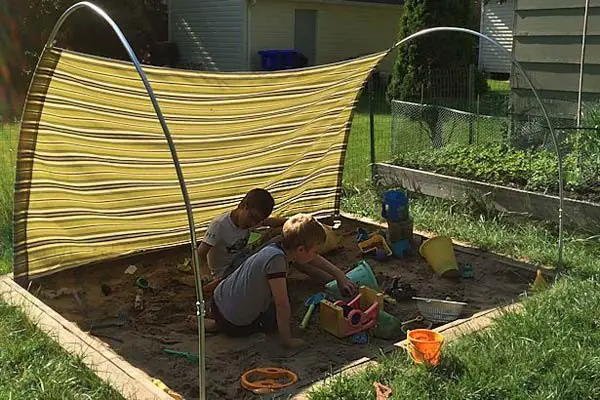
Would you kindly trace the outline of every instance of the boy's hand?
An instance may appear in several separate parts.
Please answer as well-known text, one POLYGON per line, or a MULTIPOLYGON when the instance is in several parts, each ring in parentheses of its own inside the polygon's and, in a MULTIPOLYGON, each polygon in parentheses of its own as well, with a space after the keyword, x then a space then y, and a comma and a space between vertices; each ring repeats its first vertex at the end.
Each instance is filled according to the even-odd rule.
POLYGON ((341 279, 337 280, 338 287, 341 293, 344 297, 352 297, 356 294, 358 290, 357 285, 346 277, 344 275, 344 279, 341 279))
POLYGON ((204 283, 205 280, 206 282, 211 281, 214 276, 210 269, 206 267, 201 267, 200 270, 200 275, 201 279, 204 283))
POLYGON ((306 345, 305 341, 299 338, 289 338, 291 339, 284 340, 282 343, 284 347, 291 349, 296 349, 306 345))

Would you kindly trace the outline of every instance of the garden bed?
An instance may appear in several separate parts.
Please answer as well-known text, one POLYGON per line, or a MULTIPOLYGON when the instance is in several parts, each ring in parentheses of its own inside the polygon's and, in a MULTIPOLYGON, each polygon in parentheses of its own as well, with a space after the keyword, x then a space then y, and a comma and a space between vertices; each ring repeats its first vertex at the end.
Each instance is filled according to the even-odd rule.
MULTIPOLYGON (((450 145, 440 148, 409 152, 398 154, 391 164, 402 167, 410 168, 497 185, 535 192, 548 195, 558 195, 558 171, 556 153, 547 150, 529 151, 515 149, 509 146, 497 144, 480 144, 478 145, 450 145)), ((579 160, 574 153, 568 153, 563 159, 565 197, 585 201, 600 203, 600 158, 594 153, 579 160)))
MULTIPOLYGON (((476 198, 491 203, 498 211, 526 215, 558 223, 558 211, 560 207, 559 197, 497 185, 403 167, 382 163, 377 163, 377 175, 382 184, 388 186, 400 186, 410 191, 431 196, 459 201, 476 198)), ((600 212, 600 204, 564 198, 563 221, 567 225, 595 232, 599 230, 600 212)))
MULTIPOLYGON (((185 318, 194 313, 195 293, 193 276, 176 271, 176 266, 185 262, 190 250, 185 247, 65 271, 34 281, 29 289, 61 315, 106 343, 130 363, 153 377, 158 378, 190 400, 197 397, 197 364, 162 352, 165 347, 193 353, 197 353, 197 331, 185 318), (146 291, 144 311, 134 311, 135 279, 141 276, 148 280, 153 289, 146 291), (137 267, 136 273, 130 276, 124 272, 130 264, 137 267), (108 322, 121 326, 98 328, 108 322)), ((308 342, 305 348, 293 351, 282 349, 276 338, 260 335, 234 340, 220 335, 210 335, 206 337, 207 398, 232 399, 254 398, 252 394, 240 388, 238 379, 245 370, 261 366, 278 366, 291 369, 299 375, 299 387, 320 379, 330 372, 363 357, 376 357, 382 348, 389 348, 403 335, 388 341, 372 337, 367 345, 356 345, 323 332, 318 326, 318 317, 314 316, 305 332, 300 335, 308 342)), ((511 303, 527 289, 535 274, 530 270, 510 266, 484 253, 463 252, 457 249, 456 253, 459 264, 469 263, 474 266, 475 278, 450 280, 437 277, 423 259, 415 253, 402 259, 391 259, 381 262, 366 258, 379 279, 400 275, 401 281, 412 286, 418 296, 463 301, 468 303, 462 316, 468 316, 480 311, 511 303)), ((351 269, 362 257, 355 240, 357 226, 373 232, 380 227, 344 218, 340 230, 343 240, 343 247, 327 257, 343 269, 351 269)), ((289 280, 294 326, 297 327, 305 311, 304 300, 323 289, 294 270, 289 280)), ((385 310, 404 320, 415 317, 418 313, 415 303, 409 300, 385 305, 385 310)))

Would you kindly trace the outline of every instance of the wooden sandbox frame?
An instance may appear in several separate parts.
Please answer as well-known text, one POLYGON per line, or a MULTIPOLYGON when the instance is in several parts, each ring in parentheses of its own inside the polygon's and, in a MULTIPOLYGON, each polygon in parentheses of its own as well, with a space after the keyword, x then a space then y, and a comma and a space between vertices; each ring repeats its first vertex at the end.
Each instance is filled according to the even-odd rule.
MULTIPOLYGON (((173 400, 171 396, 157 387, 147 373, 132 365, 101 340, 83 331, 75 324, 66 319, 12 279, 12 273, 0 277, 0 300, 17 307, 40 329, 54 340, 69 353, 81 357, 83 363, 101 379, 119 391, 124 398, 134 400, 173 400)), ((507 312, 518 312, 523 308, 519 302, 478 312, 468 318, 456 320, 435 329, 443 334, 448 342, 465 335, 489 327, 495 318, 507 312)), ((341 373, 355 373, 377 362, 373 359, 365 357, 353 362, 321 380, 307 384, 302 387, 295 387, 292 393, 288 391, 285 396, 297 400, 305 400, 310 389, 318 385, 325 384, 331 377, 341 373)), ((454 241, 455 251, 476 255, 486 254, 486 256, 504 264, 530 271, 536 271, 537 267, 492 253, 479 250, 465 243, 454 241)), ((387 229, 387 225, 371 219, 350 214, 342 213, 343 217, 387 229)), ((405 341, 400 341, 383 352, 401 349, 405 341)), ((414 233, 423 237, 433 237, 432 233, 414 230, 414 233)))

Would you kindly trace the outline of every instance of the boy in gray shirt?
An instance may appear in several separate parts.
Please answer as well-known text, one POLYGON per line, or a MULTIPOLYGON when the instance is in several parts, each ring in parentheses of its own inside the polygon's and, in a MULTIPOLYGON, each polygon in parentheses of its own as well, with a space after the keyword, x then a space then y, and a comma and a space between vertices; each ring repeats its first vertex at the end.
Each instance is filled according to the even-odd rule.
POLYGON ((325 241, 325 232, 320 224, 309 215, 299 214, 288 219, 283 227, 283 239, 281 244, 274 244, 266 246, 243 262, 241 266, 219 284, 215 290, 211 305, 213 319, 206 319, 205 324, 207 330, 219 330, 230 336, 244 336, 261 331, 269 332, 277 328, 283 345, 287 347, 297 347, 302 345, 303 341, 292 336, 290 324, 291 311, 289 302, 287 286, 288 263, 311 264, 333 276, 344 291, 350 292, 355 291, 355 287, 339 269, 318 254, 318 249, 325 241))

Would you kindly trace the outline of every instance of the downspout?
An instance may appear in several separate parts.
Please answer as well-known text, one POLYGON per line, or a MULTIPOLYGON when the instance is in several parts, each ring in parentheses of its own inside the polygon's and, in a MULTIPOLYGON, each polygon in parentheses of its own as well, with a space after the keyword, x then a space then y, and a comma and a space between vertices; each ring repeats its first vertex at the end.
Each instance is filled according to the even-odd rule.
POLYGON ((247 25, 246 28, 247 29, 246 36, 246 41, 247 71, 251 71, 252 63, 251 65, 252 55, 252 9, 256 4, 256 0, 248 0, 244 3, 246 3, 247 10, 246 15, 247 15, 246 20, 247 25))
MULTIPOLYGON (((483 33, 484 28, 484 24, 485 18, 484 20, 485 10, 485 1, 481 0, 480 15, 480 21, 479 32, 483 33)), ((482 72, 483 66, 482 60, 483 48, 482 39, 480 38, 479 37, 478 54, 478 70, 482 72)))
POLYGON ((583 79, 583 75, 585 60, 586 39, 587 33, 588 13, 590 0, 586 0, 584 13, 583 26, 581 48, 580 66, 579 75, 578 91, 577 112, 577 127, 579 127, 581 122, 582 108, 582 95, 583 79))
POLYGON ((168 32, 168 36, 167 41, 170 43, 172 39, 172 31, 171 33, 172 27, 172 4, 173 0, 167 0, 167 12, 168 32))

